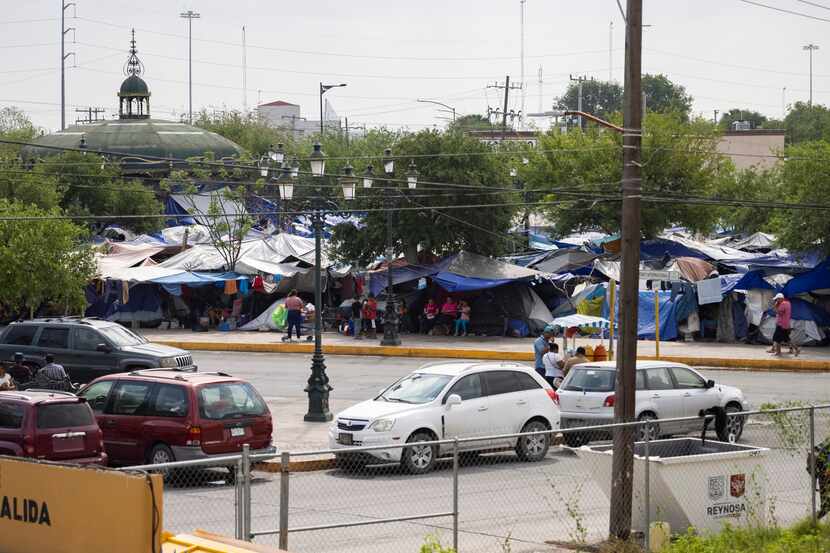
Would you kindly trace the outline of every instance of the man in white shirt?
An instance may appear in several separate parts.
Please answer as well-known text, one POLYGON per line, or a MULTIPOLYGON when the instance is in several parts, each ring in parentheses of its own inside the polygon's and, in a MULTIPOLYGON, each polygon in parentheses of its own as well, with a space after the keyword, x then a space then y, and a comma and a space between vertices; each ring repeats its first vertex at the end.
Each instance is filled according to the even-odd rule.
POLYGON ((554 389, 558 389, 564 377, 564 373, 562 369, 564 362, 563 356, 559 353, 559 346, 555 342, 550 344, 548 352, 543 355, 543 362, 545 369, 545 378, 554 389))
POLYGON ((15 390, 15 385, 11 375, 7 373, 4 365, 0 364, 0 391, 15 390))

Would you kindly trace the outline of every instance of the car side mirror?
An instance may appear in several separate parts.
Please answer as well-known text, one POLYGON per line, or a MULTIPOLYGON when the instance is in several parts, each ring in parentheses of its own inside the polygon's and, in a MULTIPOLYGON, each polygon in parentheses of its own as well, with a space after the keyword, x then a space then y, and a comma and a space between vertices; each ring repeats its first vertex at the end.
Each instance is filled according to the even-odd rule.
POLYGON ((101 352, 107 353, 111 353, 112 352, 112 348, 108 345, 104 343, 101 343, 96 346, 96 351, 101 352))
POLYGON ((447 397, 446 404, 448 408, 453 406, 454 405, 458 405, 462 404, 462 398, 457 394, 451 394, 447 397))
POLYGON ((706 388, 709 389, 715 387, 715 385, 716 385, 714 380, 709 379, 709 380, 706 381, 706 388))

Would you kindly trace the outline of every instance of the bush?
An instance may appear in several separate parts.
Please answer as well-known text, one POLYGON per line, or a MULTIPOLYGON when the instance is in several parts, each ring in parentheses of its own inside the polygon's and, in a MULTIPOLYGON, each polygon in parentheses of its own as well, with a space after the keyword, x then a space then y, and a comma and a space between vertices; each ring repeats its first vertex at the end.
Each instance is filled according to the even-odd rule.
POLYGON ((821 553, 830 551, 830 525, 820 524, 815 528, 808 520, 787 529, 769 528, 736 529, 728 527, 718 534, 704 537, 698 536, 691 532, 682 536, 665 549, 662 553, 720 553, 724 552, 737 553, 821 553))

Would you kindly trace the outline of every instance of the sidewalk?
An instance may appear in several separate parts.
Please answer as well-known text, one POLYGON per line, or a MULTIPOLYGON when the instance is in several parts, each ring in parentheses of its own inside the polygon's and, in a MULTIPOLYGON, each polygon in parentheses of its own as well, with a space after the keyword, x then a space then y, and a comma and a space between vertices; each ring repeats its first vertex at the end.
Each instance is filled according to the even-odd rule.
MULTIPOLYGON (((532 338, 431 336, 402 334, 402 346, 386 347, 380 345, 380 340, 357 340, 334 333, 326 333, 323 337, 323 350, 328 355, 364 355, 436 358, 490 359, 524 361, 533 361, 532 338)), ((660 342, 660 359, 704 367, 772 371, 830 372, 830 347, 803 348, 799 358, 786 354, 777 359, 766 352, 768 346, 704 342, 660 342)), ((212 331, 205 333, 193 332, 187 329, 143 329, 142 334, 152 341, 191 350, 290 353, 312 353, 313 343, 307 342, 289 344, 281 341, 282 333, 272 332, 212 331)), ((655 359, 655 341, 638 341, 638 359, 655 359)), ((577 345, 598 345, 600 341, 595 339, 577 338, 577 345)))

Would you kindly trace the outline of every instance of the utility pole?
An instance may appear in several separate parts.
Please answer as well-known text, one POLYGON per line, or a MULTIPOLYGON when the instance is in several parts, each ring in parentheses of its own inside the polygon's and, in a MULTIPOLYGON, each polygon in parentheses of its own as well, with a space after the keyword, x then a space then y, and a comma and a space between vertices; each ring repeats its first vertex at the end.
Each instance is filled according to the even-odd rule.
POLYGON ((65 53, 65 38, 67 33, 71 31, 75 31, 74 27, 67 28, 65 25, 65 11, 71 6, 76 6, 75 2, 65 2, 65 0, 61 0, 61 5, 62 9, 61 14, 61 131, 65 130, 66 126, 65 117, 66 108, 65 81, 65 60, 70 56, 76 56, 75 52, 65 53))
POLYGON ((719 110, 715 109, 714 112, 714 116, 713 121, 716 126, 718 122, 718 118, 719 110))
POLYGON ((613 29, 614 25, 612 20, 609 23, 609 77, 608 81, 610 84, 613 80, 613 29))
MULTIPOLYGON (((506 133, 508 112, 507 108, 510 90, 522 89, 523 85, 521 84, 510 84, 510 77, 507 75, 504 84, 495 83, 487 86, 487 88, 504 89, 504 94, 503 109, 499 108, 493 109, 488 107, 488 116, 493 114, 502 116, 502 134, 506 133)), ((512 109, 509 113, 512 121, 517 115, 512 109)), ((523 115, 520 112, 519 115, 523 115)))
POLYGON ((242 68, 243 72, 242 76, 243 110, 243 114, 247 114, 248 110, 247 99, 247 68, 246 35, 246 30, 245 26, 242 26, 242 68))
POLYGON ((100 120, 98 116, 99 114, 103 114, 106 110, 104 108, 96 107, 89 107, 80 109, 76 108, 74 112, 81 114, 86 114, 86 118, 82 117, 76 118, 75 123, 80 124, 96 122, 100 120))
POLYGON ((524 33, 525 6, 526 0, 520 0, 520 57, 521 61, 520 80, 522 86, 521 93, 521 107, 520 124, 523 120, 525 111, 526 92, 524 87, 525 81, 525 68, 524 45, 525 31, 524 33))
POLYGON ((504 102, 502 118, 502 135, 506 134, 508 101, 510 86, 509 75, 506 76, 504 91, 504 102))
POLYGON ((189 87, 189 116, 188 121, 191 126, 193 121, 192 84, 192 19, 200 19, 200 14, 192 11, 191 9, 186 12, 180 13, 180 17, 188 20, 188 69, 189 75, 188 79, 189 87))
POLYGON ((324 134, 324 118, 323 101, 323 97, 324 93, 333 88, 339 87, 343 87, 347 86, 346 83, 334 84, 330 85, 319 82, 319 94, 320 116, 320 131, 321 141, 324 134))
POLYGON ((810 44, 803 46, 803 50, 809 51, 809 101, 808 105, 812 108, 813 98, 813 52, 819 49, 819 46, 812 43, 808 43, 810 44))
POLYGON ((786 114, 786 87, 783 87, 782 92, 782 122, 784 118, 785 120, 786 114))
POLYGON ((543 70, 542 66, 539 66, 538 71, 538 110, 539 112, 543 111, 543 94, 544 96, 543 87, 543 70))
MULTIPOLYGON (((580 76, 575 78, 571 75, 569 75, 570 80, 578 82, 578 102, 577 111, 582 112, 583 110, 583 82, 588 79, 584 76, 580 76)), ((583 127, 583 121, 582 116, 578 116, 578 120, 580 129, 584 128, 583 127)))
MULTIPOLYGON (((642 39, 642 0, 627 0, 624 99, 622 203, 622 228, 621 233, 622 257, 620 301, 619 307, 620 335, 616 367, 614 422, 619 423, 633 421, 635 412, 635 376, 636 372, 641 211, 640 206, 641 182, 641 133, 642 113, 641 109, 642 39)), ((630 427, 616 428, 613 433, 613 452, 609 531, 612 537, 624 540, 630 538, 632 511, 633 460, 634 429, 630 427)))

